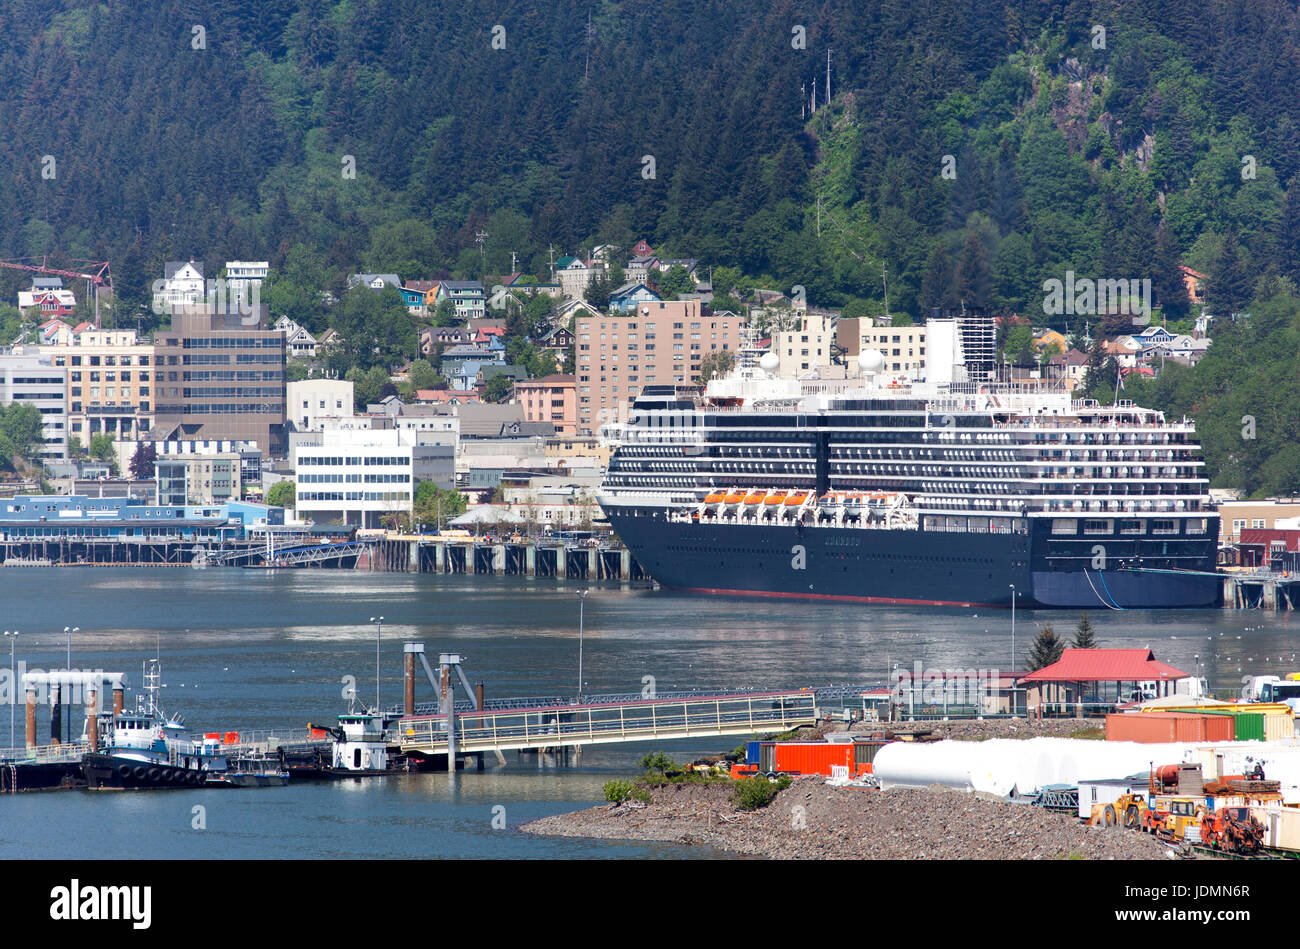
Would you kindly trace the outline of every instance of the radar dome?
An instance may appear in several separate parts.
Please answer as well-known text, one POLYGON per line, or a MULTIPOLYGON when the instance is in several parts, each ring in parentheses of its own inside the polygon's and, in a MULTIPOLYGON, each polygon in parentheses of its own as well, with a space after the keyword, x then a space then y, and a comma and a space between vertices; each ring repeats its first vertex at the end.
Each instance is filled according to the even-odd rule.
POLYGON ((860 371, 867 374, 874 374, 879 372, 885 366, 885 357, 879 350, 873 349, 866 349, 860 353, 857 360, 860 371))
POLYGON ((776 353, 769 351, 762 356, 759 361, 760 368, 769 373, 774 371, 778 368, 780 361, 776 353))

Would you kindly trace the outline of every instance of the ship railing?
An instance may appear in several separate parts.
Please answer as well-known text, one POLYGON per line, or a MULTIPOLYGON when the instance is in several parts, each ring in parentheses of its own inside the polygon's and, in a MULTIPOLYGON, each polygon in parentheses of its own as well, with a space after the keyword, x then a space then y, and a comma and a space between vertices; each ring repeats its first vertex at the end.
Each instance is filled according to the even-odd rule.
POLYGON ((84 741, 74 741, 65 743, 40 745, 29 748, 25 746, 4 749, 0 749, 0 761, 16 763, 50 763, 78 761, 90 751, 89 743, 84 741))

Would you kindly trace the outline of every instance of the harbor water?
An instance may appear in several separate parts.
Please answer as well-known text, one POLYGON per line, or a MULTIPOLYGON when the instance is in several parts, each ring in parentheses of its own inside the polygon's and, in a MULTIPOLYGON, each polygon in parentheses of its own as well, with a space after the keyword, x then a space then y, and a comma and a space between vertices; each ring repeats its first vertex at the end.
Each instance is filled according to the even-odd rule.
MULTIPOLYGON (((66 626, 80 628, 72 637, 72 669, 127 672, 131 691, 139 687, 141 659, 162 656, 164 707, 197 731, 240 731, 330 721, 347 707, 343 691, 354 684, 362 700, 374 702, 376 617, 382 616, 380 691, 385 706, 401 700, 402 642, 424 641, 432 661, 439 652, 458 652, 471 681, 485 683, 488 697, 572 696, 578 688, 579 589, 586 589, 582 642, 584 693, 802 687, 887 681, 890 666, 1006 671, 1012 664, 1010 611, 872 606, 816 601, 718 598, 671 593, 627 584, 576 583, 537 578, 303 570, 26 568, 0 571, 5 628, 20 630, 15 656, 30 669, 61 669, 67 662, 66 626)), ((591 746, 569 767, 508 753, 504 769, 489 756, 485 772, 431 773, 263 789, 136 792, 50 792, 0 796, 0 857, 319 858, 323 857, 660 858, 719 854, 674 846, 532 837, 516 829, 529 820, 600 803, 604 781, 637 773, 637 758, 661 749, 680 759, 731 749, 740 739, 726 738, 661 745, 591 746)), ((1238 689, 1243 676, 1300 671, 1300 639, 1293 614, 1256 611, 1097 611, 1090 613, 1103 647, 1151 647, 1159 660, 1207 677, 1212 690, 1238 689)), ((1068 640, 1078 614, 1020 609, 1015 616, 1015 651, 1021 662, 1036 630, 1048 622, 1068 640)), ((428 682, 419 681, 417 702, 433 698, 428 682)), ((23 708, 16 707, 16 743, 22 743, 23 708)), ((0 744, 9 744, 8 725, 0 709, 0 744)))

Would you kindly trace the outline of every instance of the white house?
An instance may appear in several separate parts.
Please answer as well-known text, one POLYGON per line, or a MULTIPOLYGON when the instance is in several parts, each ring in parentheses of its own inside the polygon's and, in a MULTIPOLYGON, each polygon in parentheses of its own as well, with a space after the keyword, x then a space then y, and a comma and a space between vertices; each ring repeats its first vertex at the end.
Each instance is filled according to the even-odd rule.
POLYGON ((312 334, 287 316, 282 316, 273 324, 273 329, 283 332, 286 337, 286 351, 289 358, 309 359, 316 358, 318 342, 312 334))
POLYGON ((156 313, 170 313, 178 306, 193 305, 204 301, 205 295, 205 281, 202 262, 191 260, 187 262, 172 261, 165 264, 163 281, 155 281, 153 306, 156 313))

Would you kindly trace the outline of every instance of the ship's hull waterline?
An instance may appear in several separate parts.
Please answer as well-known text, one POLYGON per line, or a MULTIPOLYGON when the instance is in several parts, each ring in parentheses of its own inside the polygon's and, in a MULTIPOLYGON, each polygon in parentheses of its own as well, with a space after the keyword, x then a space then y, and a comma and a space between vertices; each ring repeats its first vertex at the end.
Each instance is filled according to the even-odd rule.
POLYGON ((1146 609, 1219 607, 1222 603, 1222 582, 1211 574, 1218 533, 1157 543, 1175 543, 1186 550, 1179 567, 1157 572, 1142 569, 1151 564, 1171 565, 1170 561, 1143 559, 1137 542, 1127 541, 1132 555, 1125 558, 1118 537, 1113 544, 1115 560, 1098 570, 1086 553, 1097 545, 1089 537, 1082 552, 1053 553, 1043 527, 1023 533, 1003 534, 797 526, 762 526, 674 521, 658 516, 631 516, 612 508, 608 511, 614 530, 652 577, 666 588, 718 595, 818 598, 862 603, 1010 607, 1014 585, 1017 606, 1071 609, 1146 609))

